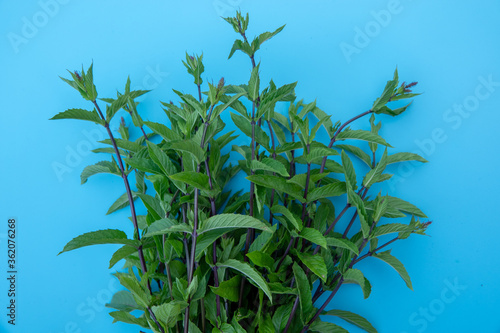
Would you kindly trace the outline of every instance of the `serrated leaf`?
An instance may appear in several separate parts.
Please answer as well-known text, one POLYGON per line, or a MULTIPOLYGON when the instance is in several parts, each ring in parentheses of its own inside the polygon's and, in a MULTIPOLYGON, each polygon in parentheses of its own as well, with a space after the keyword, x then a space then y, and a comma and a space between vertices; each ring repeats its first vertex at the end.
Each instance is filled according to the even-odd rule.
POLYGON ((254 265, 267 268, 269 272, 272 272, 273 267, 275 262, 273 258, 268 254, 264 252, 260 251, 253 251, 246 254, 246 255, 251 261, 254 265))
POLYGON ((222 282, 219 285, 219 287, 210 286, 211 290, 216 294, 232 302, 238 302, 239 298, 239 291, 241 283, 241 275, 236 275, 230 279, 222 282))
POLYGON ((318 319, 312 323, 309 328, 310 332, 327 333, 350 333, 347 330, 335 324, 328 322, 324 322, 318 319))
POLYGON ((328 273, 326 265, 322 256, 316 255, 312 255, 308 253, 302 253, 297 251, 297 255, 302 262, 307 267, 323 281, 323 283, 326 283, 328 273))
POLYGON ((343 278, 345 283, 354 283, 358 284, 361 288, 365 299, 368 298, 371 290, 371 286, 369 286, 369 284, 360 270, 351 268, 352 269, 348 269, 344 274, 343 272, 343 278))
POLYGON ((335 182, 337 183, 332 183, 315 189, 308 193, 307 202, 312 202, 323 198, 327 198, 341 195, 346 193, 346 182, 335 182))
POLYGON ((302 229, 302 230, 298 236, 307 240, 324 248, 327 249, 327 243, 326 239, 322 234, 321 232, 313 228, 307 228, 307 227, 302 229))
POLYGON ((335 148, 339 149, 344 150, 356 156, 357 157, 367 165, 371 168, 371 159, 369 155, 360 148, 352 145, 343 144, 339 144, 334 146, 335 148))
POLYGON ((392 233, 406 232, 414 229, 413 228, 413 227, 409 225, 397 223, 392 223, 390 224, 380 225, 375 227, 373 231, 372 238, 373 238, 392 233))
POLYGON ((147 321, 144 317, 136 317, 133 315, 127 312, 123 311, 113 311, 108 314, 115 319, 114 320, 113 323, 118 322, 118 321, 130 324, 137 325, 138 325, 144 328, 149 329, 149 325, 147 321))
POLYGON ((140 245, 140 241, 128 239, 126 234, 123 231, 115 229, 105 229, 107 230, 102 230, 85 233, 73 239, 65 245, 63 249, 58 255, 62 253, 77 249, 83 247, 100 244, 120 244, 129 245, 137 247, 140 245))
POLYGON ((369 333, 378 333, 378 332, 366 319, 361 316, 351 312, 343 310, 330 310, 323 313, 321 314, 325 315, 329 315, 338 317, 364 330, 369 333))
POLYGON ((351 160, 350 159, 347 155, 344 150, 342 150, 341 155, 342 165, 343 165, 346 182, 346 186, 352 189, 356 189, 356 175, 354 167, 351 160))
POLYGON ((426 218, 427 217, 422 211, 412 204, 399 198, 390 196, 385 197, 388 202, 388 207, 392 209, 394 209, 413 215, 420 217, 426 218))
POLYGON ((90 165, 86 167, 85 168, 82 172, 80 178, 81 176, 81 184, 82 184, 86 183, 89 177, 96 174, 103 173, 107 173, 116 175, 121 177, 121 173, 117 166, 117 165, 110 161, 100 161, 93 165, 90 165))
POLYGON ((340 238, 331 237, 327 237, 326 239, 328 247, 329 246, 334 246, 332 247, 347 249, 351 251, 357 255, 359 255, 359 250, 357 246, 352 242, 346 239, 340 238))
POLYGON ((247 263, 242 262, 234 259, 230 259, 222 263, 217 263, 217 267, 227 267, 238 271, 254 282, 268 297, 272 304, 272 295, 268 285, 258 271, 253 268, 247 263))
POLYGON ((255 101, 259 98, 260 84, 259 72, 260 64, 259 64, 253 68, 252 71, 250 79, 248 83, 248 96, 251 101, 255 101))
POLYGON ((143 237, 150 237, 158 235, 162 235, 174 232, 189 233, 190 235, 193 231, 191 227, 185 224, 180 224, 176 221, 172 219, 167 218, 163 218, 154 222, 148 227, 147 232, 143 237))
POLYGON ((294 184, 289 184, 284 178, 276 176, 268 175, 252 175, 245 178, 258 185, 277 190, 278 191, 283 192, 288 194, 298 201, 302 202, 306 201, 303 198, 300 187, 294 184))
POLYGON ((285 177, 289 177, 290 176, 287 171, 284 165, 278 161, 275 160, 271 158, 263 158, 261 161, 257 160, 252 160, 251 163, 251 168, 254 170, 263 170, 273 172, 285 177))
POLYGON ((212 197, 215 197, 220 191, 217 189, 211 189, 209 183, 209 179, 207 175, 202 173, 191 171, 186 171, 178 173, 169 176, 170 179, 179 181, 187 184, 201 190, 208 194, 212 197))
POLYGON ((186 302, 180 301, 173 301, 168 303, 164 303, 158 306, 151 307, 152 312, 155 314, 157 320, 161 323, 168 327, 173 327, 177 321, 179 316, 188 305, 186 302))
POLYGON ((313 307, 311 295, 311 288, 307 276, 301 267, 295 262, 292 267, 294 274, 298 291, 298 295, 300 302, 300 314, 303 322, 306 322, 309 318, 313 311, 313 307))
POLYGON ((370 188, 370 186, 377 182, 382 173, 385 169, 387 165, 387 150, 386 148, 382 157, 377 165, 367 173, 363 180, 363 184, 366 188, 370 188))
POLYGON ((368 141, 366 142, 371 142, 383 145, 389 147, 393 147, 389 144, 380 136, 371 132, 362 130, 344 130, 337 135, 336 139, 337 141, 350 139, 368 141))
POLYGON ((213 230, 220 229, 228 229, 245 228, 243 229, 251 228, 261 230, 265 232, 272 232, 272 229, 266 224, 253 217, 244 215, 234 214, 219 214, 209 218, 202 223, 201 227, 198 232, 199 235, 213 230))
POLYGON ((129 312, 138 309, 140 309, 137 304, 132 294, 128 291, 124 290, 120 290, 114 294, 110 302, 110 303, 105 304, 106 307, 113 308, 122 311, 129 312))
POLYGON ((272 206, 271 211, 274 214, 281 214, 285 216, 295 228, 295 229, 299 231, 302 230, 302 223, 298 217, 297 217, 284 206, 278 204, 272 206))
POLYGON ((399 152, 401 153, 396 153, 388 156, 387 159, 387 163, 388 165, 394 163, 406 161, 416 161, 424 163, 425 163, 429 162, 418 154, 403 152, 399 152))
POLYGON ((413 290, 411 281, 410 277, 403 264, 395 257, 390 254, 391 250, 375 254, 372 256, 374 257, 381 260, 385 262, 395 269, 404 281, 409 289, 413 290))
POLYGON ((105 122, 103 119, 101 119, 98 113, 95 109, 91 111, 76 108, 72 109, 69 109, 63 112, 59 113, 49 120, 67 119, 71 119, 91 121, 97 124, 104 126, 105 122))
POLYGON ((193 156, 197 163, 200 164, 205 160, 205 152, 200 146, 200 145, 190 140, 186 141, 169 142, 167 146, 171 149, 177 150, 181 152, 182 153, 188 153, 193 156))

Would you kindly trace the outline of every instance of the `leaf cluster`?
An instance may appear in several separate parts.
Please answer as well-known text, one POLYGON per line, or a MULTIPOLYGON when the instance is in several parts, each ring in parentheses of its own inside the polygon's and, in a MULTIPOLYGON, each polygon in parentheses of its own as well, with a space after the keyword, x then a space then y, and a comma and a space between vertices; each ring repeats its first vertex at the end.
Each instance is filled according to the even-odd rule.
POLYGON ((336 316, 369 332, 377 331, 365 318, 345 310, 324 310, 342 284, 353 283, 359 285, 365 298, 371 294, 371 283, 355 265, 366 258, 373 257, 385 262, 396 270, 408 287, 412 288, 411 280, 402 263, 392 255, 388 246, 413 234, 424 234, 429 222, 419 222, 426 215, 413 204, 394 196, 370 193, 374 186, 391 178, 387 165, 409 161, 427 162, 422 157, 411 153, 388 153, 392 146, 379 135, 381 123, 376 123, 375 115, 399 115, 409 107, 391 108, 388 103, 416 96, 404 82, 400 87, 397 71, 369 110, 342 123, 333 123, 330 116, 313 102, 307 103, 295 97, 296 82, 278 86, 271 80, 265 87, 260 80, 260 65, 255 63, 255 55, 261 44, 279 33, 283 28, 261 34, 249 42, 246 35, 249 17, 238 12, 236 16, 225 19, 242 38, 235 41, 229 57, 239 51, 251 57, 252 69, 248 82, 229 86, 222 78, 217 85, 207 84, 208 91, 202 92, 203 56, 187 55, 184 64, 198 89, 198 97, 175 90, 179 103, 162 103, 169 124, 145 121, 139 116, 137 98, 147 91, 130 91, 130 78, 116 98, 97 99, 97 91, 93 81, 93 65, 84 73, 70 72, 72 79, 63 79, 94 105, 94 110, 68 109, 51 119, 75 119, 91 121, 107 129, 109 137, 95 153, 111 154, 111 158, 86 167, 80 176, 83 184, 93 175, 104 173, 116 175, 123 179, 126 191, 111 205, 107 214, 129 207, 134 235, 130 239, 124 231, 105 229, 83 234, 70 241, 60 253, 95 244, 121 244, 110 260, 110 269, 123 260, 124 268, 115 274, 125 289, 117 292, 107 306, 114 309, 110 314, 114 319, 160 332, 348 332, 335 324, 321 321, 319 315, 336 316), (135 141, 122 118, 117 138, 108 125, 120 110, 127 112, 141 135, 135 141), (237 136, 234 131, 225 132, 222 112, 230 112, 233 123, 243 135, 249 138, 250 145, 230 145, 237 136), (231 179, 240 172, 246 174, 249 192, 231 190, 231 179), (369 114, 370 130, 350 129, 350 123, 369 114), (329 142, 316 141, 322 131, 328 135, 329 142), (138 204, 146 207, 146 215, 136 215, 138 204), (285 115, 276 111, 281 103, 289 107, 285 115), (231 150, 242 156, 235 163, 230 157, 231 150), (319 303, 320 295, 330 295, 327 302, 319 303), (106 113, 98 107, 101 102, 106 102, 106 113), (354 144, 356 140, 364 142, 367 149, 354 144), (338 223, 350 214, 349 224, 338 223), (400 217, 404 222, 393 222, 400 217))

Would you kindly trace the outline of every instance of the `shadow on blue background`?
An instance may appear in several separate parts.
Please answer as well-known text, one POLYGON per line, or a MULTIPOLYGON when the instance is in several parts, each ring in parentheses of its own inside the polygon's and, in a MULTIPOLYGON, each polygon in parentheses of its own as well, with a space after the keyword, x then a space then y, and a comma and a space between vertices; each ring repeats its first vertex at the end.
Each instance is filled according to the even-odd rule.
MULTIPOLYGON (((240 83, 248 79, 251 63, 240 53, 226 60, 236 34, 219 16, 230 16, 237 8, 250 13, 250 34, 271 30, 285 23, 287 28, 258 52, 264 83, 272 77, 278 85, 298 80, 297 95, 308 102, 317 99, 318 106, 342 122, 368 109, 398 65, 401 81, 419 81, 418 90, 424 92, 401 118, 380 117, 384 124, 381 134, 400 151, 419 151, 431 163, 391 167, 395 179, 382 189, 418 205, 434 222, 428 232, 432 237, 413 237, 394 246, 393 253, 402 260, 411 275, 415 292, 409 291, 396 273, 379 261, 367 260, 360 266, 373 285, 373 294, 365 301, 358 287, 343 286, 329 308, 349 309, 366 317, 383 333, 444 332, 498 332, 499 267, 495 253, 499 227, 496 218, 498 179, 496 166, 498 161, 500 81, 499 2, 490 0, 480 2, 388 0, 384 1, 273 1, 225 0, 180 2, 155 0, 146 2, 45 0, 26 2, 0 2, 0 52, 2 111, 0 136, 4 155, 0 167, 3 190, 1 194, 2 222, 13 217, 18 220, 18 307, 16 327, 8 326, 5 314, 0 315, 1 332, 81 333, 86 332, 138 332, 134 326, 113 322, 103 305, 119 287, 106 266, 115 246, 90 247, 56 257, 67 241, 84 232, 108 227, 131 230, 126 209, 109 216, 104 215, 111 203, 123 192, 120 178, 111 176, 95 176, 83 187, 78 176, 84 167, 103 158, 89 153, 103 133, 92 125, 75 121, 51 122, 47 119, 70 107, 88 108, 77 93, 58 78, 93 61, 96 84, 101 97, 111 97, 124 86, 128 74, 136 88, 155 89, 141 100, 140 111, 146 120, 165 121, 159 102, 175 99, 172 88, 187 92, 195 91, 182 63, 185 52, 204 53, 205 82, 225 77, 227 82, 240 83)), ((0 307, 5 310, 7 283, 0 275, 0 307)), ((4 250, 6 226, 0 228, 0 240, 4 250)), ((354 126, 368 129, 367 119, 354 126)), ((6 260, 0 259, 3 274, 6 260)), ((347 325, 352 333, 360 331, 347 325)))

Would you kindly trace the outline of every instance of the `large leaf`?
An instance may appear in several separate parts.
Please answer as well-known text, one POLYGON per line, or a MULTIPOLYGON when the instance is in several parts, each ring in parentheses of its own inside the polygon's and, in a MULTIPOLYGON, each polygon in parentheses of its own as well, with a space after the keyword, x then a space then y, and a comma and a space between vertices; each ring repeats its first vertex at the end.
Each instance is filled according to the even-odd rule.
POLYGON ((253 268, 247 263, 242 262, 234 259, 230 259, 222 263, 217 263, 217 267, 227 267, 238 271, 244 275, 249 279, 255 283, 268 297, 272 304, 272 295, 268 285, 258 271, 253 268))
POLYGON ((168 177, 174 180, 180 181, 192 186, 203 191, 209 195, 209 196, 214 197, 220 192, 219 189, 213 188, 215 189, 210 189, 209 180, 208 176, 206 174, 192 171, 186 171, 177 173, 168 177))
POLYGON ((151 309, 155 316, 158 321, 168 327, 173 327, 178 320, 179 316, 188 305, 186 302, 180 301, 173 301, 168 303, 164 303, 158 306, 153 306, 151 309))
POLYGON ((137 247, 140 245, 140 241, 128 239, 126 234, 123 231, 115 229, 105 229, 107 230, 102 230, 90 232, 78 236, 67 243, 63 249, 59 254, 87 246, 101 244, 120 244, 129 245, 137 247))
POLYGON ((168 143, 168 147, 175 150, 179 151, 183 153, 188 153, 193 156, 197 163, 200 164, 205 160, 205 152, 200 146, 200 145, 190 140, 186 140, 188 141, 182 141, 172 142, 168 143))
POLYGON ((414 227, 410 225, 396 223, 392 223, 390 224, 380 225, 375 227, 373 231, 372 238, 373 238, 392 233, 406 232, 414 229, 414 227))
POLYGON ((426 218, 427 217, 422 211, 412 204, 399 198, 390 196, 385 197, 388 202, 388 207, 392 209, 394 209, 413 215, 420 217, 426 218))
POLYGON ((344 274, 343 272, 343 278, 345 283, 354 283, 358 284, 361 288, 365 299, 369 296, 371 291, 371 287, 368 281, 360 270, 351 268, 352 269, 348 269, 344 274))
POLYGON ((369 155, 360 148, 352 145, 343 144, 339 144, 334 146, 336 148, 347 151, 347 152, 351 153, 357 157, 367 165, 371 168, 371 159, 369 155))
POLYGON ((327 333, 350 333, 347 330, 335 324, 328 322, 324 322, 318 319, 317 320, 313 322, 309 328, 310 332, 327 333))
POLYGON ((411 281, 410 277, 403 264, 395 257, 390 254, 391 250, 389 250, 384 252, 378 253, 372 256, 374 257, 381 260, 385 262, 395 269, 404 281, 409 289, 413 290, 411 281))
POLYGON ((287 171, 284 165, 280 162, 276 160, 269 158, 264 158, 260 161, 256 160, 252 160, 251 163, 251 168, 254 170, 263 170, 273 172, 285 177, 289 177, 290 176, 287 171))
POLYGON ((116 164, 110 161, 100 161, 93 165, 90 165, 85 168, 82 172, 80 178, 81 176, 81 184, 82 184, 86 183, 89 177, 96 174, 103 173, 107 173, 116 175, 121 177, 121 173, 119 169, 116 164))
POLYGON ((177 141, 182 139, 180 135, 176 132, 170 129, 166 126, 165 125, 153 122, 147 122, 147 121, 143 123, 150 128, 153 132, 159 135, 167 142, 173 141, 177 141))
POLYGON ((49 120, 66 119, 73 119, 91 121, 97 124, 104 125, 105 121, 101 119, 98 113, 95 109, 92 111, 90 111, 82 109, 74 108, 76 109, 69 109, 63 112, 61 112, 56 115, 49 120))
POLYGON ((307 202, 311 202, 315 201, 319 199, 332 197, 341 195, 346 193, 346 183, 342 182, 336 182, 323 186, 319 187, 308 193, 307 202))
POLYGON ((369 142, 377 143, 388 147, 393 147, 390 145, 380 136, 371 132, 363 130, 344 130, 337 135, 336 139, 337 141, 341 140, 352 139, 357 140, 361 140, 369 142))
POLYGON ((160 168, 164 173, 167 176, 171 175, 177 172, 177 170, 175 166, 167 154, 163 151, 155 144, 147 140, 148 151, 151 158, 160 168))
MULTIPOLYGON (((128 197, 127 193, 124 193, 114 202, 108 210, 106 214, 107 215, 108 215, 116 211, 125 207, 129 206, 130 203, 128 197)), ((134 201, 137 197, 138 196, 134 193, 132 193, 132 197, 134 201)))
POLYGON ((351 312, 342 310, 331 310, 321 313, 324 315, 329 315, 338 317, 354 325, 355 325, 369 333, 378 333, 378 332, 366 319, 361 316, 351 312))
POLYGON ((272 214, 281 214, 285 216, 290 222, 298 231, 302 230, 302 223, 298 217, 297 217, 284 206, 279 204, 275 204, 271 209, 272 214))
POLYGON ((286 193, 293 197, 295 199, 301 202, 304 202, 303 196, 301 192, 301 188, 297 185, 288 183, 284 178, 276 176, 268 175, 252 175, 245 178, 249 179, 248 180, 258 185, 277 190, 278 191, 286 193))
POLYGON ((341 248, 350 250, 356 254, 357 255, 359 255, 359 250, 357 246, 352 242, 346 239, 340 238, 328 237, 326 238, 327 244, 328 246, 332 246, 337 248, 341 248))
POLYGON ((161 235, 170 233, 175 232, 187 233, 191 234, 193 231, 191 227, 185 224, 180 224, 173 220, 168 218, 164 218, 154 222, 148 227, 147 232, 143 237, 151 237, 157 235, 161 235))
POLYGON ((146 319, 142 316, 138 318, 131 314, 125 311, 113 311, 108 314, 114 318, 113 323, 118 322, 118 321, 130 324, 137 325, 138 325, 144 328, 149 329, 150 328, 146 319))
POLYGON ((132 294, 128 291, 124 290, 120 290, 114 294, 110 302, 110 303, 105 304, 106 307, 112 308, 123 311, 129 312, 138 309, 140 309, 137 304, 132 294))
POLYGON ((213 216, 203 222, 201 227, 198 232, 199 235, 213 230, 220 229, 228 229, 245 228, 243 229, 251 228, 261 230, 267 232, 272 232, 272 229, 266 224, 253 217, 245 215, 233 214, 220 214, 213 216))
POLYGON ((292 308, 293 305, 289 302, 289 303, 283 305, 277 308, 272 318, 272 321, 275 328, 275 332, 282 332, 286 326, 286 324, 291 314, 292 308))
POLYGON ((327 243, 326 239, 322 234, 321 232, 313 228, 303 228, 299 235, 298 236, 307 240, 324 248, 327 249, 327 243))
POLYGON ((388 156, 387 159, 387 163, 388 165, 394 163, 406 161, 416 161, 424 163, 425 163, 429 162, 418 154, 403 152, 399 152, 401 153, 396 153, 388 156))
POLYGON ((300 314, 303 322, 307 321, 312 313, 313 309, 311 294, 311 288, 307 276, 301 267, 295 262, 293 265, 293 270, 299 295, 298 295, 300 303, 300 314))
POLYGON ((327 274, 328 274, 326 265, 324 260, 322 256, 309 254, 310 253, 302 253, 297 251, 297 255, 302 262, 307 267, 315 274, 325 283, 327 279, 327 274))
POLYGON ((233 302, 238 302, 239 298, 239 291, 241 283, 241 275, 236 275, 230 279, 222 282, 219 285, 219 287, 214 287, 210 286, 211 289, 215 294, 220 296, 233 302))

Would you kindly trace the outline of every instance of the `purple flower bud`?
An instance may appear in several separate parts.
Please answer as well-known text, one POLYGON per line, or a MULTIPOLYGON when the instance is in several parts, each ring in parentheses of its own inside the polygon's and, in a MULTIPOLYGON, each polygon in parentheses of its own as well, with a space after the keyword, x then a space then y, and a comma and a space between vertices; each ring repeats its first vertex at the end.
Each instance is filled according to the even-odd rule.
POLYGON ((224 86, 225 82, 224 77, 222 77, 219 82, 217 88, 219 90, 221 90, 224 86))

